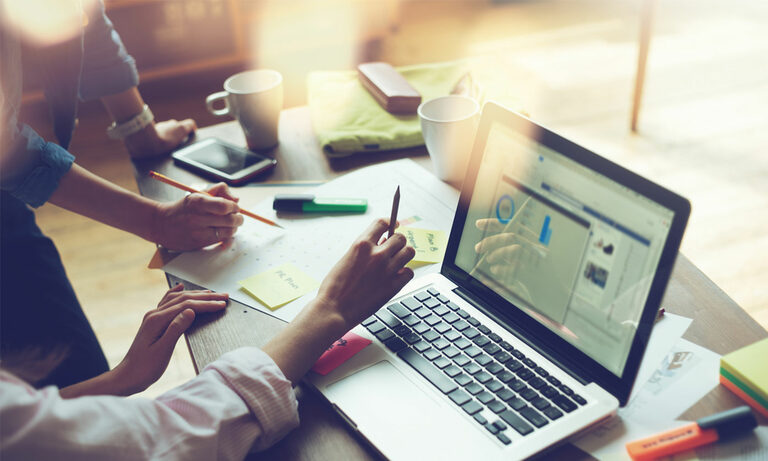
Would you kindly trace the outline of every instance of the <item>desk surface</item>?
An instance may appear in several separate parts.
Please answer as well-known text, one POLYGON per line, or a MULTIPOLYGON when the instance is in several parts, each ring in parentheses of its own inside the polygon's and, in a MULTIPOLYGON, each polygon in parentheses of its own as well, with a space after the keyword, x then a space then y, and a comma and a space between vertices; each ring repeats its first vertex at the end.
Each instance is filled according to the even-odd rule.
MULTIPOLYGON (((667 311, 695 319, 683 337, 722 355, 768 336, 767 332, 683 255, 679 255, 662 304, 667 311)), ((423 148, 384 153, 371 153, 330 161, 322 153, 312 130, 308 107, 284 110, 281 114, 279 136, 280 144, 273 153, 279 164, 263 181, 328 180, 357 168, 379 162, 409 157, 431 170, 431 164, 423 148)), ((376 454, 360 436, 346 426, 322 397, 302 386, 299 390, 301 426, 269 450, 252 459, 376 459, 376 454)), ((280 320, 232 301, 232 305, 223 313, 200 317, 187 335, 187 341, 196 371, 228 351, 246 345, 261 346, 286 325, 280 320)), ((147 178, 147 171, 155 170, 181 181, 189 183, 200 182, 200 177, 175 166, 169 158, 133 162, 140 194, 163 201, 173 200, 182 196, 182 192, 147 178)), ((740 405, 741 401, 722 386, 718 386, 683 414, 680 418, 690 420, 740 405)), ((200 129, 197 138, 217 137, 245 147, 244 136, 235 121, 200 129)), ((571 445, 564 445, 550 455, 554 458, 591 458, 571 445)))

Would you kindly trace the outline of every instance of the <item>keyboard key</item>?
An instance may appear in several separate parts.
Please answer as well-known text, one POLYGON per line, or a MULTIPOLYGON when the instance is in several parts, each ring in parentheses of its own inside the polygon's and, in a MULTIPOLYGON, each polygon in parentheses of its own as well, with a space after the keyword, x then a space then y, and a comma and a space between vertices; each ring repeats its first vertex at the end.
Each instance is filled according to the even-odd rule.
POLYGON ((440 350, 444 349, 450 345, 451 343, 447 340, 446 339, 441 337, 432 343, 433 347, 434 347, 440 350))
POLYGON ((520 360, 524 360, 525 358, 525 356, 521 351, 517 350, 512 350, 511 353, 513 356, 514 357, 520 360))
POLYGON ((428 309, 424 307, 420 307, 414 311, 414 314, 418 316, 418 317, 422 319, 430 315, 431 315, 431 311, 428 309))
POLYGON ((506 341, 502 341, 498 343, 502 348, 503 349, 507 351, 511 351, 514 350, 513 346, 509 343, 506 341))
POLYGON ((461 389, 457 389, 452 392, 448 394, 449 398, 455 403, 460 406, 470 401, 471 397, 467 393, 461 389))
POLYGON ((498 420, 493 422, 493 425, 497 427, 500 431, 503 431, 507 429, 508 427, 505 423, 500 420, 498 420))
POLYGON ((487 365, 492 362, 492 360, 488 355, 484 354, 480 354, 479 356, 475 357, 475 361, 480 365, 485 367, 487 365))
POLYGON ((458 384, 462 386, 465 386, 473 381, 471 377, 467 375, 462 373, 454 378, 454 381, 458 384))
POLYGON ((371 333, 375 334, 385 329, 386 327, 383 323, 379 321, 375 321, 374 323, 370 324, 366 327, 371 333))
POLYGON ((432 310, 435 315, 441 316, 445 316, 449 313, 453 313, 446 307, 442 305, 440 305, 432 310))
POLYGON ((487 391, 483 391, 476 395, 476 397, 480 402, 484 404, 488 404, 490 402, 495 399, 494 395, 487 391))
POLYGON ((475 379, 479 382, 483 384, 484 384, 491 380, 492 376, 488 373, 486 371, 482 371, 474 375, 475 379))
POLYGON ((511 355, 506 352, 502 351, 500 351, 494 355, 494 357, 499 363, 503 364, 507 362, 507 361, 511 359, 511 355))
POLYGON ((469 339, 473 339, 480 334, 478 330, 474 328, 471 327, 461 332, 469 339))
POLYGON ((477 402, 475 400, 471 400, 463 405, 462 407, 467 414, 473 415, 477 413, 482 410, 483 407, 477 402))
POLYGON ((533 428, 526 422, 515 413, 509 410, 506 410, 499 415, 509 426, 515 429, 519 433, 524 436, 532 432, 533 428))
POLYGON ((510 372, 508 371, 504 371, 498 374, 497 375, 497 379, 504 383, 509 383, 513 378, 514 380, 514 375, 510 372))
POLYGON ((389 339, 395 336, 393 332, 390 330, 386 329, 379 332, 374 335, 382 342, 384 342, 389 339))
POLYGON ((413 345, 414 349, 421 353, 425 352, 426 350, 430 349, 430 346, 428 342, 422 340, 413 345))
POLYGON ((534 369, 538 367, 537 366, 536 362, 529 358, 527 358, 523 360, 523 363, 530 368, 534 369))
POLYGON ((538 377, 534 377, 528 381, 528 385, 533 388, 535 389, 539 389, 545 385, 546 385, 546 382, 542 379, 538 377))
POLYGON ((393 314, 399 318, 404 318, 410 315, 410 311, 402 305, 398 303, 395 303, 388 306, 387 305, 387 309, 393 314))
POLYGON ((504 388, 503 384, 496 380, 493 380, 486 383, 485 384, 487 389, 495 393, 499 391, 504 388))
POLYGON ((569 396, 573 394, 573 390, 564 384, 562 384, 558 387, 560 390, 560 391, 569 396))
POLYGON ((423 302, 428 299, 432 297, 431 296, 428 292, 424 291, 414 295, 414 296, 418 301, 423 302))
POLYGON ((401 304, 408 308, 409 310, 413 311, 421 307, 421 303, 413 297, 410 297, 405 299, 401 300, 401 304))
POLYGON ((479 384, 475 382, 472 382, 465 387, 466 391, 473 395, 475 395, 483 391, 483 387, 479 384))
POLYGON ((463 337, 461 337, 461 338, 454 341, 454 345, 460 349, 465 349, 472 345, 470 341, 463 337))
POLYGON ((499 364, 496 362, 492 362, 487 365, 486 366, 486 370, 490 373, 495 375, 503 371, 506 371, 503 366, 499 364))
POLYGON ((408 334, 404 336, 403 335, 403 340, 410 345, 412 345, 416 343, 421 341, 421 336, 416 333, 412 332, 408 334))
POLYGON ((488 422, 486 418, 480 414, 475 414, 473 417, 479 424, 484 425, 488 422))
POLYGON ((538 428, 542 427, 547 424, 548 424, 548 420, 531 407, 527 407, 520 410, 520 414, 538 428))
POLYGON ((476 319, 475 318, 470 316, 466 319, 469 324, 475 327, 479 326, 480 324, 480 322, 476 319))
POLYGON ((473 375, 481 371, 481 368, 476 364, 477 363, 471 362, 469 363, 463 367, 465 372, 466 372, 471 375, 473 375))
POLYGON ((462 373, 460 368, 458 366, 454 365, 450 365, 443 370, 449 377, 453 378, 462 373))
MULTIPOLYGON (((429 326, 422 322, 420 322, 413 326, 412 325, 413 330, 419 334, 423 334, 422 335, 428 331, 429 331, 429 326)), ((417 320, 419 319, 414 316, 410 316, 413 317, 417 320)), ((406 318, 406 322, 407 320, 409 318, 406 318)))
POLYGON ((581 396, 579 394, 575 394, 575 393, 570 397, 579 404, 581 405, 585 405, 587 403, 585 399, 581 396))
POLYGON ((421 323, 420 319, 416 316, 412 314, 409 315, 403 319, 403 322, 407 325, 411 327, 413 327, 413 326, 421 323))
POLYGON ((461 319, 460 318, 455 312, 450 312, 443 316, 443 320, 447 322, 448 323, 452 324, 461 319))
POLYGON ((540 388, 540 393, 546 397, 551 398, 559 394, 556 389, 551 386, 546 385, 541 390, 540 388))
POLYGON ((557 386, 558 386, 561 384, 560 380, 555 377, 551 375, 547 377, 547 381, 549 381, 552 385, 557 386))
POLYGON ((494 333, 489 333, 488 336, 491 340, 498 343, 501 342, 501 337, 498 335, 494 333))
POLYGON ((438 300, 444 304, 449 302, 449 298, 441 294, 437 294, 439 295, 435 295, 438 300))
POLYGON ((538 374, 544 378, 546 378, 548 375, 549 374, 543 367, 539 366, 534 371, 538 374))
POLYGON ((531 370, 526 368, 521 368, 523 369, 518 370, 517 374, 519 378, 525 381, 529 380, 535 376, 531 370))
POLYGON ((440 335, 436 332, 432 330, 423 333, 422 336, 424 339, 430 342, 434 341, 440 338, 440 335))
POLYGON ((430 298, 425 301, 423 301, 423 303, 427 308, 432 309, 442 305, 437 299, 433 298, 430 298))
POLYGON ((576 405, 571 400, 564 396, 559 394, 551 399, 559 407, 566 412, 569 413, 576 409, 576 405))
POLYGON ((538 393, 534 390, 528 387, 526 387, 526 388, 519 392, 520 396, 524 398, 526 400, 531 401, 536 398, 538 397, 538 393))
POLYGON ((434 296, 438 296, 440 294, 438 290, 434 288, 430 288, 426 290, 430 295, 434 296))
POLYGON ((465 321, 464 320, 460 320, 454 323, 453 322, 453 326, 456 330, 461 331, 465 330, 465 329, 469 328, 469 324, 465 321))
POLYGON ((452 342, 457 340, 460 338, 464 339, 463 338, 460 334, 460 333, 455 330, 451 329, 451 330, 445 333, 444 336, 447 339, 452 342))
POLYGON ((504 445, 508 445, 511 443, 511 439, 506 435, 504 433, 500 432, 497 436, 498 440, 502 442, 504 445))
POLYGON ((412 332, 411 331, 406 325, 402 325, 402 324, 397 327, 396 327, 392 330, 400 336, 403 336, 407 335, 412 332))
POLYGON ((498 400, 494 400, 487 405, 489 409, 495 413, 501 413, 501 412, 506 410, 506 406, 501 402, 498 400))
POLYGON ((428 359, 429 360, 434 360, 439 357, 441 357, 441 356, 440 352, 432 348, 429 349, 423 353, 424 357, 428 359))
POLYGON ((403 324, 392 313, 385 309, 381 309, 380 311, 376 313, 376 317, 377 317, 386 325, 390 328, 394 328, 403 324))
POLYGON ((445 356, 449 358, 453 358, 459 354, 460 354, 460 350, 453 346, 449 346, 449 347, 445 349, 442 351, 445 356))
POLYGON ((556 420, 557 419, 563 415, 563 413, 555 407, 551 406, 543 410, 543 412, 546 416, 552 420, 556 420))
POLYGON ((531 401, 532 405, 539 410, 543 410, 549 407, 551 405, 550 404, 547 400, 540 397, 538 397, 531 401))
POLYGON ((451 361, 445 357, 439 357, 433 361, 434 365, 441 369, 445 368, 450 365, 451 365, 451 361))
POLYGON ((526 387, 523 381, 520 380, 515 378, 507 384, 513 391, 518 392, 519 392, 526 387))
POLYGON ((470 316, 466 311, 462 309, 458 309, 456 312, 461 318, 466 319, 470 316))
POLYGON ((491 434, 495 435, 499 433, 500 432, 498 428, 494 425, 490 423, 489 423, 485 425, 486 430, 488 430, 491 434))
POLYGON ((384 342, 385 346, 391 350, 396 353, 403 349, 407 347, 407 344, 398 337, 393 337, 384 342))
POLYGON ((453 358, 454 362, 458 365, 462 367, 464 366, 472 360, 465 355, 461 354, 453 358))
POLYGON ((425 322, 431 326, 434 326, 441 322, 441 318, 433 314, 423 319, 425 322))
MULTIPOLYGON (((361 323, 363 326, 367 326, 376 321, 376 317, 372 315, 366 319, 361 323)), ((458 316, 457 317, 458 319, 458 316)))
POLYGON ((496 393, 497 397, 503 401, 506 401, 514 397, 515 395, 512 391, 506 388, 502 388, 501 390, 496 393))
POLYGON ((471 346, 465 349, 464 348, 464 353, 473 358, 481 354, 482 350, 475 346, 471 346))
POLYGON ((492 356, 501 351, 501 349, 498 345, 494 343, 490 343, 483 347, 483 350, 488 354, 492 356))
POLYGON ((490 329, 484 325, 478 325, 476 326, 481 333, 485 335, 487 335, 490 333, 490 329))
POLYGON ((486 336, 480 335, 479 335, 474 338, 473 342, 479 347, 483 347, 490 343, 490 338, 489 340, 486 336))
POLYGON ((412 367, 434 385, 442 392, 447 394, 458 388, 458 385, 440 371, 427 360, 421 356, 415 351, 409 348, 400 351, 397 355, 412 367))
POLYGON ((452 302, 449 302, 445 303, 447 307, 454 311, 458 311, 460 309, 459 306, 452 302))
POLYGON ((511 408, 518 411, 523 408, 527 406, 525 401, 521 399, 518 397, 514 397, 512 398, 507 400, 507 402, 511 408))

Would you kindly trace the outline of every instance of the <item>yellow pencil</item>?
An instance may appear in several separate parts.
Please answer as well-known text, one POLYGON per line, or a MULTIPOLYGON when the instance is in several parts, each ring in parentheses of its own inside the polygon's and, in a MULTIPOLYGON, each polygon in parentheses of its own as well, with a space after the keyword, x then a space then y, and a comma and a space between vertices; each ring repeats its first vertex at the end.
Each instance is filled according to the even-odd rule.
MULTIPOLYGON (((182 190, 192 193, 200 193, 212 195, 206 192, 197 190, 191 187, 174 180, 154 171, 150 171, 149 176, 157 180, 182 190)), ((239 211, 244 215, 275 227, 282 228, 280 225, 268 219, 241 208, 239 211)))

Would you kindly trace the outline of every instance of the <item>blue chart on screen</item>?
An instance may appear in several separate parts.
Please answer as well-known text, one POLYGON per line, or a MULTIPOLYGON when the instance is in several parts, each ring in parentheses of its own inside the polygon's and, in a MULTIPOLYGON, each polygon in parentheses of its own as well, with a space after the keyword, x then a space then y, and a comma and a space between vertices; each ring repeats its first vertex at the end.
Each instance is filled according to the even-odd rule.
POLYGON ((552 229, 550 226, 551 217, 547 214, 543 222, 539 238, 540 242, 547 246, 549 245, 552 233, 552 229))
POLYGON ((513 200, 510 195, 504 194, 506 195, 501 196, 497 202, 496 209, 496 215, 499 222, 503 224, 507 224, 511 220, 514 215, 515 211, 515 205, 513 200), (505 202, 509 202, 509 208, 510 208, 508 213, 505 211, 503 214, 508 216, 502 216, 502 211, 501 209, 505 202))

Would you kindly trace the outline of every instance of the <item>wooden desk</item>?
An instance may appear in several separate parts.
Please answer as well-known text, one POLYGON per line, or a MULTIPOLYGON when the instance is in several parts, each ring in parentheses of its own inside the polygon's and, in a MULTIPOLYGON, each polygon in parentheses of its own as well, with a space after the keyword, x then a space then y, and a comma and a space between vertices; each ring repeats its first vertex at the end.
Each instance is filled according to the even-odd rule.
MULTIPOLYGON (((663 304, 667 311, 695 319, 683 337, 723 355, 767 336, 767 332, 686 258, 680 253, 663 304)), ((363 166, 409 156, 431 170, 430 160, 422 148, 389 153, 365 154, 329 162, 321 152, 311 127, 308 107, 284 110, 280 122, 280 144, 275 153, 279 166, 264 181, 309 180, 326 180, 363 166)), ((345 425, 322 397, 302 386, 299 390, 301 426, 269 450, 248 459, 376 459, 376 453, 345 425)), ((222 314, 200 316, 186 336, 196 372, 226 352, 245 345, 262 346, 286 324, 282 321, 233 301, 231 306, 222 314)), ((200 177, 174 166, 169 158, 134 162, 135 172, 141 194, 163 201, 178 199, 184 193, 146 177, 150 168, 186 183, 201 182, 200 177)), ((718 386, 681 416, 690 420, 740 405, 741 401, 728 391, 718 386)), ((244 137, 235 121, 201 129, 198 138, 217 137, 244 146, 244 137)), ((577 459, 591 458, 571 445, 565 445, 546 457, 577 459)))

